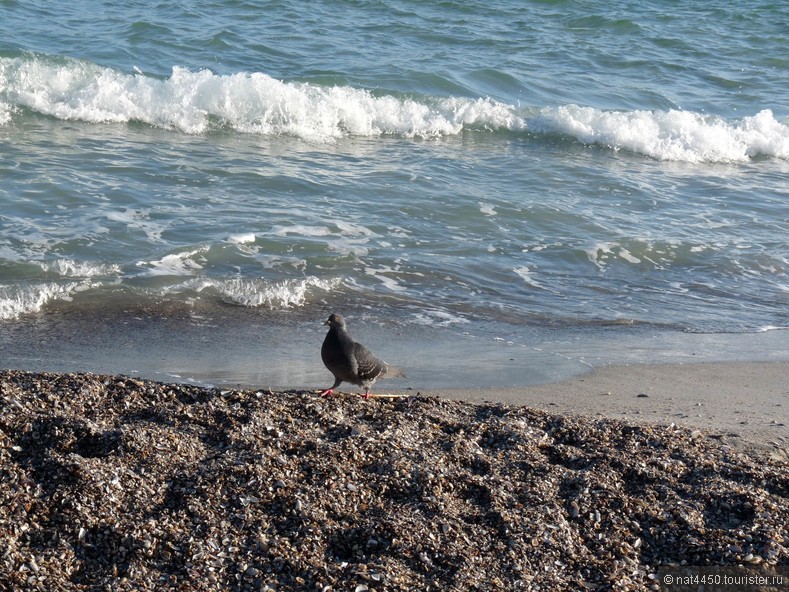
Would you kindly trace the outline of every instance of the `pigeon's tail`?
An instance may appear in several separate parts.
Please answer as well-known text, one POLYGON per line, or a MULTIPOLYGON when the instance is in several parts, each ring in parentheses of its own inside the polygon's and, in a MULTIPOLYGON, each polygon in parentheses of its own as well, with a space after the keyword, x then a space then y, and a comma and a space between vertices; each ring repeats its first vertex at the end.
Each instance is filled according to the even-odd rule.
POLYGON ((407 376, 403 369, 396 366, 389 365, 387 364, 385 372, 383 376, 387 378, 399 377, 406 378, 407 376))

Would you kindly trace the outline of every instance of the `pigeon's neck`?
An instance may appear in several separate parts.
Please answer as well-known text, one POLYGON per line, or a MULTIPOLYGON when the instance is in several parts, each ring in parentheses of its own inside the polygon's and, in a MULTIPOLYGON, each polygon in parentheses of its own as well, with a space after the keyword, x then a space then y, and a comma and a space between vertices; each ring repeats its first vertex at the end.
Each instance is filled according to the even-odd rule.
POLYGON ((344 328, 338 327, 330 327, 327 338, 336 340, 340 342, 351 340, 350 336, 344 328))
POLYGON ((341 327, 333 327, 332 330, 340 341, 352 341, 351 337, 345 328, 341 327))

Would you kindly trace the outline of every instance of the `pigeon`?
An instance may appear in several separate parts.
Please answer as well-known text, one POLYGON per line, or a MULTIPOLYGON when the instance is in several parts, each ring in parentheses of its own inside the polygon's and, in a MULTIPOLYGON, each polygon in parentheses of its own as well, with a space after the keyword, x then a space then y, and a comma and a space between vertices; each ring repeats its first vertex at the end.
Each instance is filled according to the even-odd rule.
POLYGON ((344 318, 340 315, 335 313, 330 315, 324 323, 329 329, 321 347, 321 356, 325 366, 336 377, 333 385, 321 393, 322 397, 331 396, 336 388, 344 381, 360 386, 365 389, 364 398, 370 399, 369 390, 377 379, 387 376, 405 376, 401 369, 389 365, 375 356, 364 346, 353 339, 347 331, 344 318))

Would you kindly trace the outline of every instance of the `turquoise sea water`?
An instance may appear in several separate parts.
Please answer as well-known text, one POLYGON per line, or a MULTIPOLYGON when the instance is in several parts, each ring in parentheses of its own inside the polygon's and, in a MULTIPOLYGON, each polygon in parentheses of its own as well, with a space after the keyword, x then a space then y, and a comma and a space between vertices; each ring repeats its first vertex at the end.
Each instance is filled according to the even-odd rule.
POLYGON ((789 6, 773 2, 521 2, 261 2, 53 3, 3 1, 0 12, 0 366, 111 371, 219 382, 290 385, 326 382, 318 354, 324 317, 342 311, 359 339, 408 370, 414 386, 516 384, 554 379, 598 363, 667 360, 789 357, 789 6))

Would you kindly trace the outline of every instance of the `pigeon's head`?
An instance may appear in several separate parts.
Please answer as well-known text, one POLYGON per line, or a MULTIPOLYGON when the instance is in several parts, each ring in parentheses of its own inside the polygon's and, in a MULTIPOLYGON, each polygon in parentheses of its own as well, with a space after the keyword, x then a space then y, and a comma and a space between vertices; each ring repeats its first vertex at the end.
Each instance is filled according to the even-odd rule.
POLYGON ((329 317, 324 323, 324 325, 327 325, 333 328, 337 328, 344 329, 346 324, 344 318, 340 314, 333 313, 329 317))

